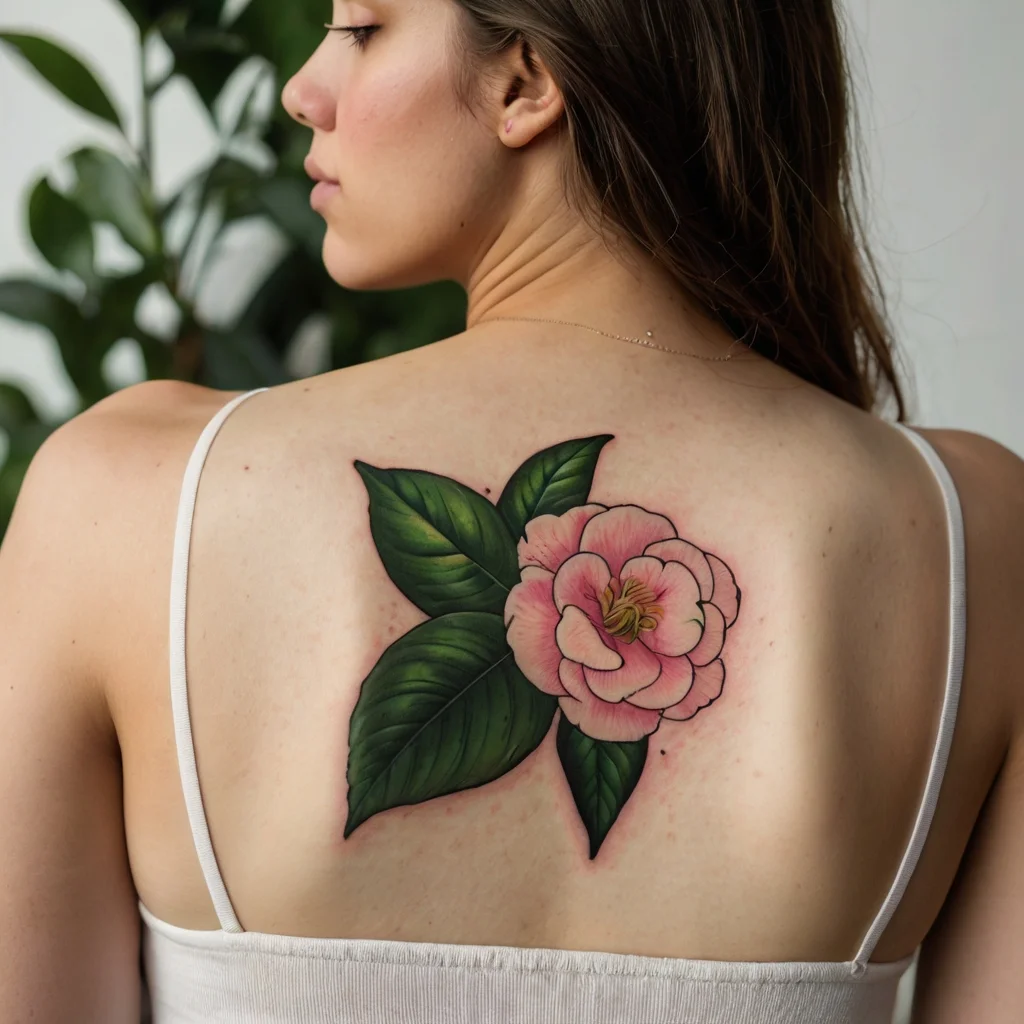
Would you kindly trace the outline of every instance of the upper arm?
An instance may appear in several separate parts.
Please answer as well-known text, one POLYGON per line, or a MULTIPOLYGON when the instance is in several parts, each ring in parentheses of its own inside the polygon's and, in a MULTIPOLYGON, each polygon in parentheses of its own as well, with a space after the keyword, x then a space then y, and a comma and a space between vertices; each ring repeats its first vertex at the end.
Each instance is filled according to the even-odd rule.
POLYGON ((132 624, 104 622, 116 553, 108 539, 128 506, 145 501, 132 480, 132 456, 144 442, 144 405, 184 395, 174 382, 149 382, 113 396, 68 423, 48 438, 31 463, 0 551, 0 1022, 138 1024, 140 1010, 139 919, 124 837, 120 756, 103 686, 110 644, 102 641, 132 624))
POLYGON ((934 926, 922 944, 914 1004, 914 1024, 959 1024, 964 1021, 1006 1024, 1019 1021, 1024 999, 1024 710, 1024 545, 1020 529, 1024 521, 1024 462, 994 442, 967 433, 928 432, 951 471, 961 493, 965 523, 968 586, 967 645, 984 645, 980 661, 1003 688, 1011 736, 1008 752, 976 822, 953 885, 934 926), (975 600, 973 617, 970 596, 982 594, 985 602, 981 613, 975 600))

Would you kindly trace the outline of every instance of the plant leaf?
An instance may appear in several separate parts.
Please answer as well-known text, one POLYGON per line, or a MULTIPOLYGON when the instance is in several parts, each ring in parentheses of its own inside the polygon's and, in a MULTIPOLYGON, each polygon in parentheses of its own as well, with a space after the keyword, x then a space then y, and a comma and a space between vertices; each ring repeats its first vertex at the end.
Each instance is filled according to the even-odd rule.
POLYGON ((525 535, 525 523, 542 514, 560 515, 572 508, 587 503, 599 456, 603 448, 615 436, 608 434, 566 441, 543 450, 528 458, 511 477, 497 502, 497 507, 517 540, 525 535))
POLYGON ((225 390, 250 390, 258 387, 279 385, 291 379, 282 361, 258 332, 240 325, 231 330, 205 329, 203 336, 203 360, 202 385, 225 390))
POLYGON ((508 593, 520 578, 514 542, 498 511, 483 496, 450 478, 430 472, 404 469, 382 469, 354 460, 370 497, 370 526, 374 542, 390 578, 409 599, 430 616, 456 611, 503 612, 508 593))
POLYGON ((418 803, 485 784, 505 775, 536 749, 548 731, 558 703, 528 682, 515 664, 501 616, 475 612, 457 612, 421 623, 389 646, 364 681, 350 723, 348 771, 348 813, 345 837, 374 815, 391 808, 418 803))
POLYGON ((596 740, 586 735, 568 721, 563 714, 560 718, 557 734, 557 750, 573 797, 589 838, 591 860, 595 858, 603 842, 635 788, 645 765, 648 749, 648 738, 633 742, 613 742, 596 740))
POLYGON ((280 176, 263 180, 256 188, 256 197, 260 206, 275 224, 296 242, 302 246, 311 257, 318 260, 322 258, 323 243, 326 230, 326 221, 309 205, 310 185, 308 180, 280 176))
POLYGON ((67 99, 80 108, 114 125, 124 133, 121 118, 107 92, 90 69, 78 58, 50 39, 41 36, 12 32, 0 32, 0 42, 5 42, 24 58, 44 79, 67 99))
POLYGON ((64 294, 38 281, 22 278, 5 278, 0 281, 0 312, 16 319, 46 327, 59 341, 84 325, 84 320, 76 306, 64 294))
POLYGON ((71 271, 92 290, 97 281, 92 222, 80 207, 61 193, 53 189, 48 180, 43 176, 32 190, 29 201, 28 216, 30 234, 39 251, 50 264, 58 269, 71 271))
POLYGON ((118 229, 125 241, 145 257, 150 258, 159 254, 160 246, 159 231, 149 210, 137 172, 112 153, 95 147, 83 147, 70 155, 78 180, 70 196, 92 220, 109 223, 118 229))
POLYGON ((21 387, 11 382, 3 381, 0 385, 0 429, 9 432, 30 423, 40 423, 42 419, 33 401, 21 387))

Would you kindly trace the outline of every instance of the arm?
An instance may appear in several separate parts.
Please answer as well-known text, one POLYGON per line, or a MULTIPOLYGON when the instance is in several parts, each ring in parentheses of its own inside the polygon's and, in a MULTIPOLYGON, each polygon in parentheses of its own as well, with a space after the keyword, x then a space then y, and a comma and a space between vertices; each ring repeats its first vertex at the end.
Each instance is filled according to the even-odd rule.
POLYGON ((958 483, 964 508, 968 558, 968 650, 972 641, 992 650, 981 659, 993 678, 1001 680, 1014 718, 1010 748, 978 818, 953 885, 936 922, 922 945, 914 1003, 913 1024, 961 1024, 968 1021, 1002 1024, 1020 1022, 1024 1013, 1024 667, 1024 547, 1019 530, 1024 522, 1024 462, 989 440, 962 433, 930 432, 958 483), (996 592, 992 606, 1001 619, 993 624, 971 617, 971 595, 985 589, 996 592))
POLYGON ((132 456, 138 463, 148 411, 185 398, 181 384, 151 381, 116 394, 61 427, 45 443, 31 463, 0 551, 0 1024, 31 1021, 35 1024, 138 1024, 140 1014, 139 919, 125 842, 119 748, 105 694, 115 636, 131 624, 110 622, 118 556, 116 533, 127 515, 146 515, 145 497, 132 482, 132 456))

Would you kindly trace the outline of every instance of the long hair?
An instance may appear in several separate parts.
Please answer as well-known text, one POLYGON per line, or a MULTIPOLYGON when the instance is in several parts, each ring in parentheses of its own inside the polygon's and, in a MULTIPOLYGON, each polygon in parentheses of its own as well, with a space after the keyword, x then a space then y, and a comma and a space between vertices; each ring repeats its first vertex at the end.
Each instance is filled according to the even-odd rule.
POLYGON ((688 293, 745 344, 807 380, 862 409, 873 410, 886 398, 894 398, 901 421, 906 413, 878 269, 870 253, 856 203, 863 178, 854 171, 849 69, 834 0, 501 0, 453 0, 458 8, 458 98, 472 106, 479 77, 491 58, 516 45, 541 56, 564 94, 571 158, 564 167, 566 195, 598 231, 607 219, 665 267, 688 293))

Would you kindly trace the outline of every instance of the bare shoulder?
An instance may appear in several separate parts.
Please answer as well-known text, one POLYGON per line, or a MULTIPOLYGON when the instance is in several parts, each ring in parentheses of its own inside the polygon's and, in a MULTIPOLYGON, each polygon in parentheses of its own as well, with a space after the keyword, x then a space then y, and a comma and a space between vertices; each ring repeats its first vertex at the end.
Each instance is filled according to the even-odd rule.
POLYGON ((986 437, 964 431, 922 430, 944 461, 956 485, 963 511, 967 560, 967 663, 964 686, 994 685, 1013 719, 1004 723, 1009 735, 1007 751, 977 820, 943 909, 922 945, 915 1001, 914 1024, 950 1024, 965 1020, 983 1020, 996 1024, 1018 1020, 1024 997, 1024 978, 1019 970, 1021 949, 1024 945, 1024 668, 1024 632, 1021 628, 1021 610, 1024 605, 1024 539, 1019 528, 1024 519, 1024 461, 1006 447, 986 437))
POLYGON ((222 394, 160 380, 121 391, 70 420, 49 436, 29 465, 0 552, 0 807, 12 809, 0 831, 0 916, 17 943, 0 941, 0 1004, 18 1019, 139 1021, 139 923, 133 879, 125 845, 123 751, 111 680, 116 667, 154 646, 148 620, 157 615, 166 622, 166 539, 173 528, 175 487, 202 416, 225 398, 222 394), (70 963, 77 968, 58 977, 53 965, 70 963))
POLYGON ((33 459, 25 476, 2 548, 7 570, 14 578, 50 573, 46 586, 52 602, 79 609, 76 633, 89 639, 78 657, 90 656, 97 676, 104 675, 104 626, 132 609, 137 585, 165 554, 166 539, 172 530, 176 494, 187 458, 204 421, 235 395, 172 380, 154 380, 124 388, 65 423, 48 437, 33 459))
POLYGON ((1003 668, 1011 706, 1016 707, 1018 728, 1024 730, 1024 678, 1013 670, 1024 659, 1024 630, 1020 630, 1020 610, 1024 601, 1024 533, 1020 530, 1024 519, 1024 460, 997 441, 972 432, 955 430, 926 430, 921 433, 932 443, 952 476, 958 492, 964 520, 970 626, 975 635, 999 641, 991 645, 991 655, 1003 668))

